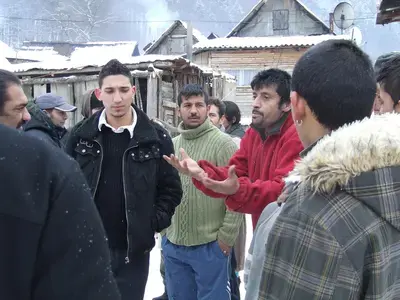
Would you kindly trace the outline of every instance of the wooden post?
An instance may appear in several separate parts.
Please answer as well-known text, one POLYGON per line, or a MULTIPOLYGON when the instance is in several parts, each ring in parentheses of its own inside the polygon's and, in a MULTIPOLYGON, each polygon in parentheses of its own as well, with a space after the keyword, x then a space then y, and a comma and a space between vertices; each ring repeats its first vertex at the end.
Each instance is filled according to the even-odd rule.
POLYGON ((150 72, 149 73, 147 80, 147 113, 148 117, 152 119, 157 117, 158 107, 158 90, 157 92, 158 86, 158 80, 157 76, 156 76, 150 72))
POLYGON ((192 23, 193 22, 189 21, 187 23, 187 44, 186 42, 187 50, 186 48, 187 55, 187 59, 190 61, 192 61, 193 57, 193 30, 192 23))

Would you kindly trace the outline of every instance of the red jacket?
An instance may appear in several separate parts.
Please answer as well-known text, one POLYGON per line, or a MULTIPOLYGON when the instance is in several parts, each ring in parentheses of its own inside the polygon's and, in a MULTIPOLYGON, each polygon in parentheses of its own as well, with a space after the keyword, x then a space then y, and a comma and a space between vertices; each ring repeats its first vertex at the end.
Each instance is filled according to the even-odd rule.
POLYGON ((287 114, 277 125, 266 134, 260 132, 255 129, 250 128, 242 139, 240 148, 230 160, 228 167, 217 167, 206 161, 202 160, 198 162, 201 168, 208 174, 209 178, 221 181, 226 179, 229 166, 236 165, 236 173, 239 178, 240 188, 236 194, 228 196, 216 193, 208 189, 200 182, 194 179, 193 182, 196 187, 207 195, 216 198, 226 198, 225 202, 229 209, 244 213, 252 214, 253 226, 254 229, 260 216, 264 208, 270 203, 276 201, 284 186, 283 178, 293 169, 295 161, 299 158, 299 153, 304 149, 300 141, 291 115, 287 114))

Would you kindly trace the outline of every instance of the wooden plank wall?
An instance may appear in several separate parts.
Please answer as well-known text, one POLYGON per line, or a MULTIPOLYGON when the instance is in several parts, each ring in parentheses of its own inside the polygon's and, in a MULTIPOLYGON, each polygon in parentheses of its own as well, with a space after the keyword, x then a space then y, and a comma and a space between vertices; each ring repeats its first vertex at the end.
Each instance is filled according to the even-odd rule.
POLYGON ((210 63, 211 67, 221 70, 236 69, 259 69, 272 68, 293 69, 294 65, 304 52, 304 50, 286 49, 275 49, 271 50, 252 50, 230 51, 218 51, 210 53, 210 63))
POLYGON ((252 108, 252 103, 253 99, 252 98, 252 90, 250 86, 241 86, 236 88, 236 96, 234 101, 239 107, 241 111, 241 116, 244 117, 249 117, 251 116, 252 108))

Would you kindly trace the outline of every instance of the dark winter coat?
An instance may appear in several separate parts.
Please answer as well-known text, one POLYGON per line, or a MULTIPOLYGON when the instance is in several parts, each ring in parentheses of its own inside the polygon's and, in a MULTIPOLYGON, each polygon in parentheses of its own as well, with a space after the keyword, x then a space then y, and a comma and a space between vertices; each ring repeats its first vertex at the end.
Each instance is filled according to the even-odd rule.
POLYGON ((235 124, 233 125, 232 125, 228 128, 225 130, 225 134, 226 133, 232 136, 232 137, 236 137, 243 138, 244 134, 245 136, 245 131, 242 126, 241 124, 235 124))
POLYGON ((66 129, 62 127, 56 126, 54 124, 48 116, 34 103, 30 102, 28 105, 28 110, 31 116, 31 120, 24 125, 23 128, 28 135, 33 136, 47 142, 52 145, 59 148, 64 148, 65 146, 67 134, 68 133, 66 129))
MULTIPOLYGON (((125 207, 127 215, 127 235, 128 245, 127 254, 149 252, 155 245, 154 234, 161 231, 169 226, 176 206, 180 204, 182 193, 180 178, 177 171, 164 160, 162 156, 174 153, 173 145, 168 132, 159 125, 149 119, 145 113, 135 107, 138 119, 133 136, 123 158, 123 171, 124 191, 126 195, 125 207)), ((101 172, 103 156, 102 135, 98 128, 101 111, 78 123, 72 130, 66 148, 67 153, 77 160, 89 184, 92 194, 95 196, 101 172)))
POLYGON ((2 140, 0 147, 0 189, 1 193, 0 210, 0 299, 9 300, 120 300, 118 288, 113 278, 110 266, 110 256, 103 226, 84 179, 76 163, 61 151, 23 133, 0 125, 0 133, 2 140))

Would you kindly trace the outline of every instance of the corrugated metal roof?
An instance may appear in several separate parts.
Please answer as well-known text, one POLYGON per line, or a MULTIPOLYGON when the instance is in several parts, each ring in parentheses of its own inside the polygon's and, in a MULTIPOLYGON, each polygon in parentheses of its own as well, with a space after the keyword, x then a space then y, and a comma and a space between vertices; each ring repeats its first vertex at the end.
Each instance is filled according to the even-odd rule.
POLYGON ((351 37, 347 35, 318 35, 314 36, 285 36, 263 37, 240 37, 222 38, 218 38, 197 43, 193 47, 194 52, 199 52, 208 50, 229 49, 262 49, 267 48, 290 47, 309 47, 330 39, 351 39, 351 37))

